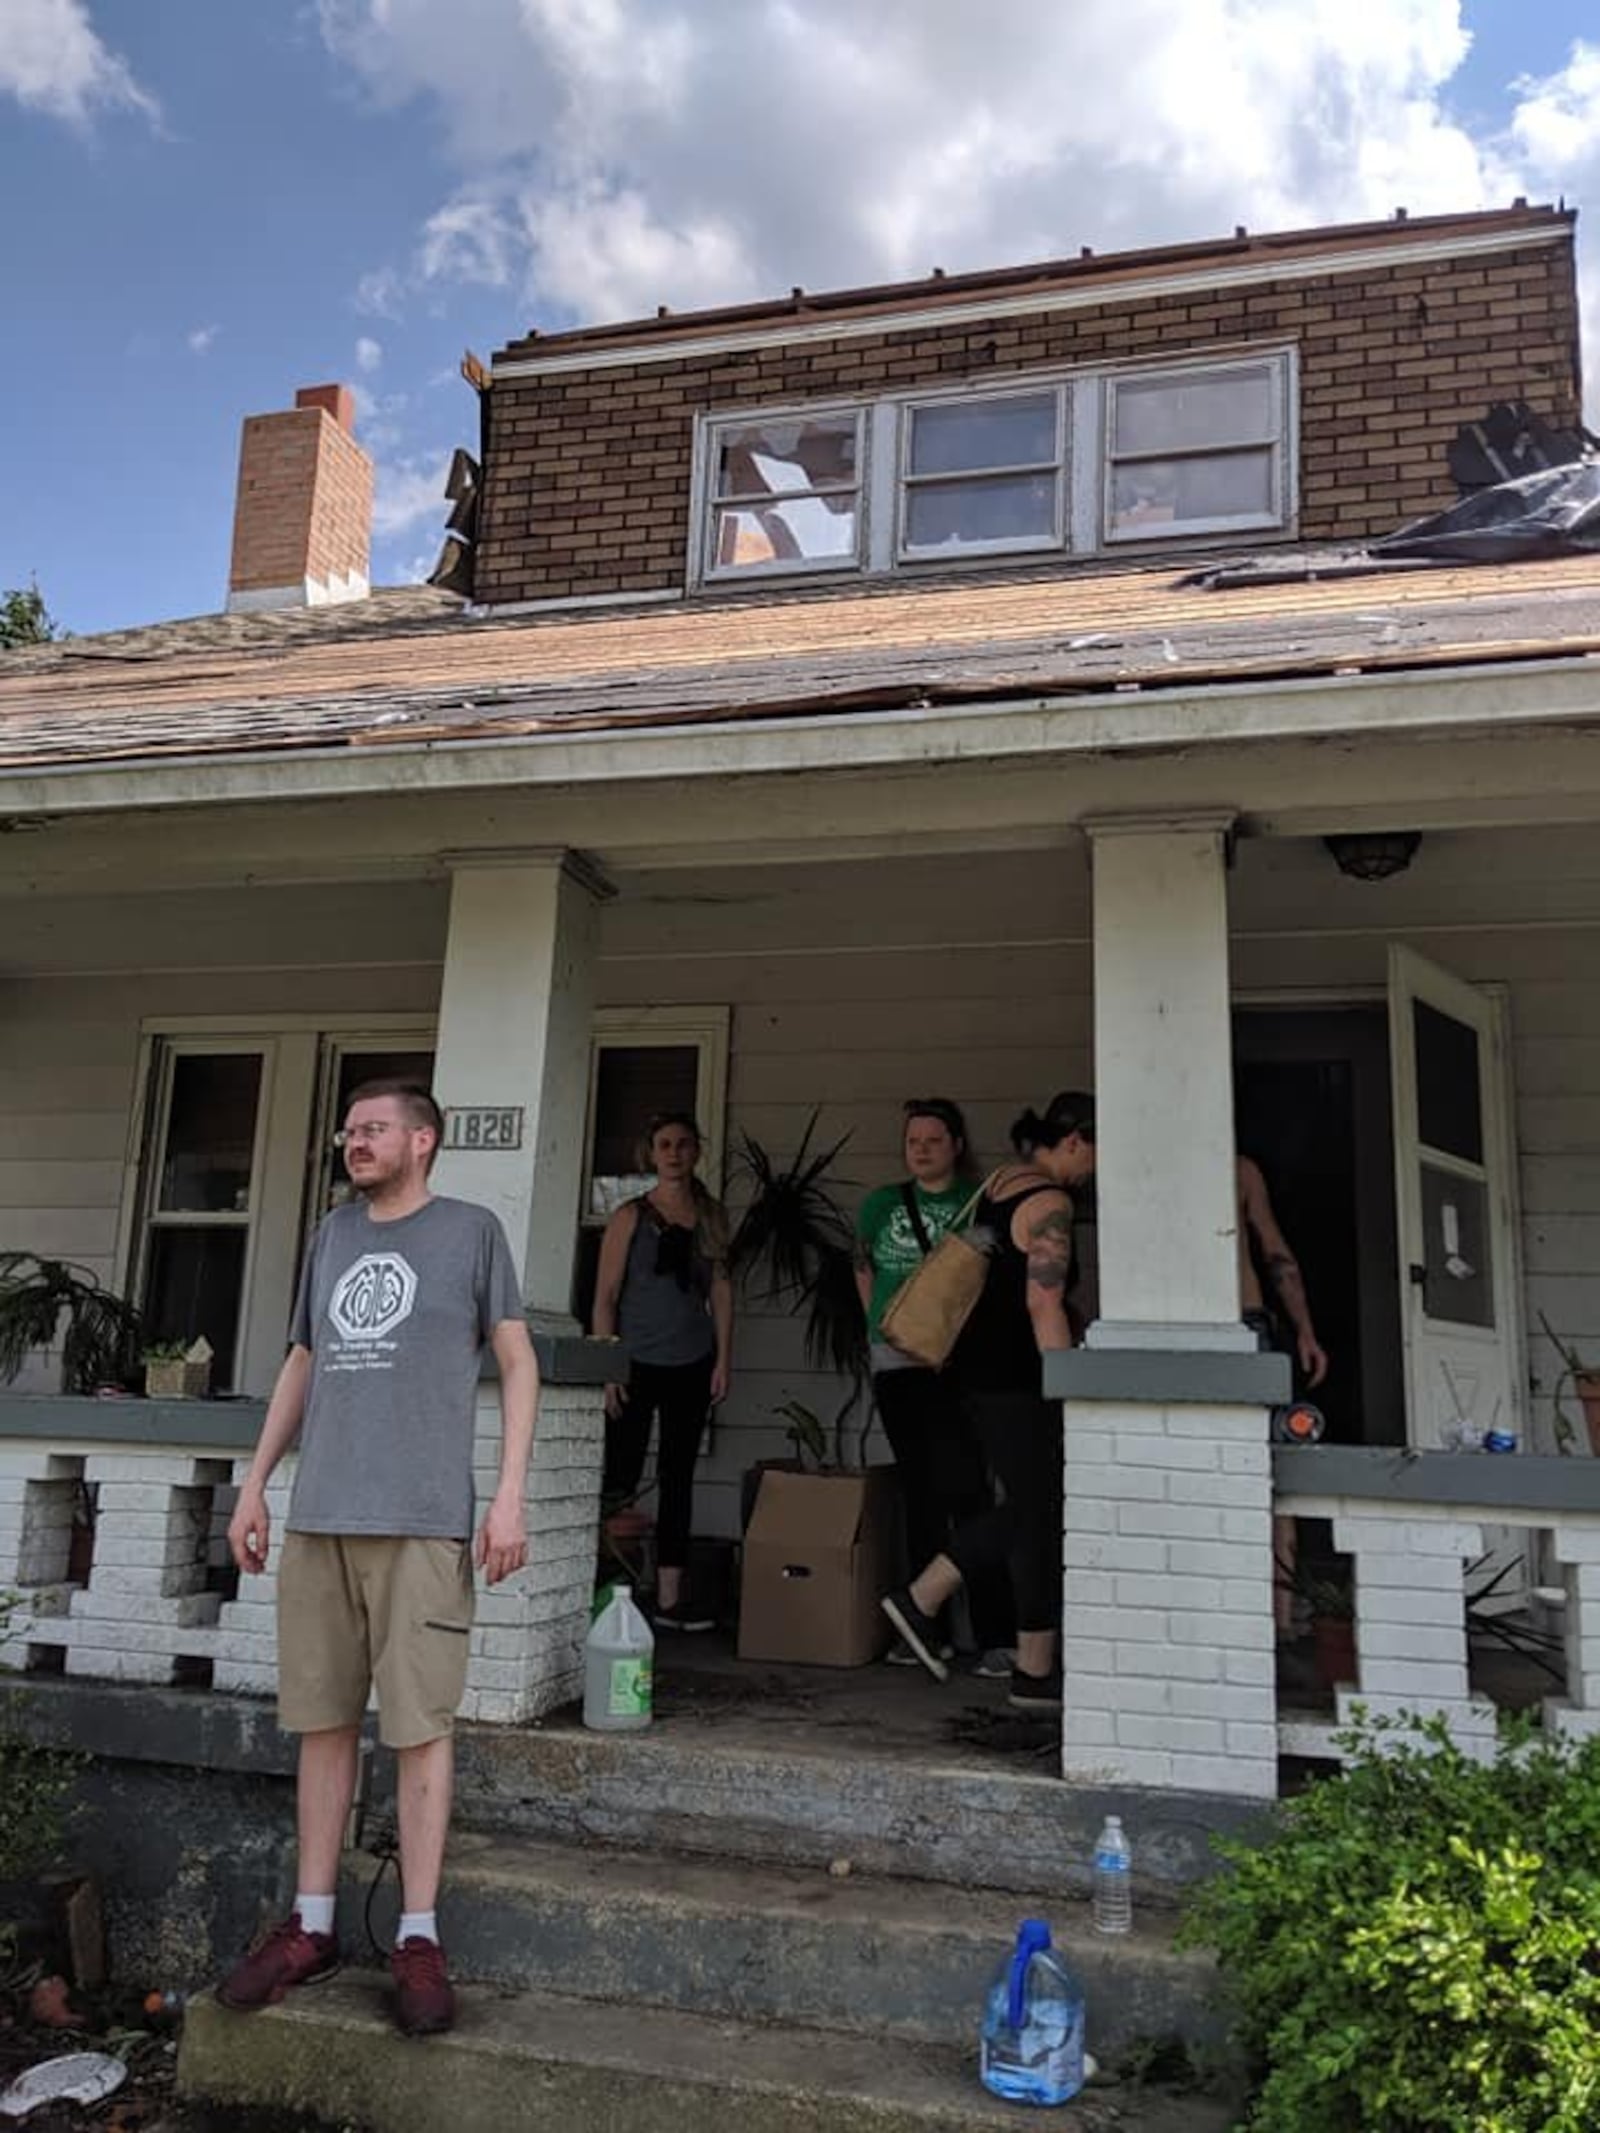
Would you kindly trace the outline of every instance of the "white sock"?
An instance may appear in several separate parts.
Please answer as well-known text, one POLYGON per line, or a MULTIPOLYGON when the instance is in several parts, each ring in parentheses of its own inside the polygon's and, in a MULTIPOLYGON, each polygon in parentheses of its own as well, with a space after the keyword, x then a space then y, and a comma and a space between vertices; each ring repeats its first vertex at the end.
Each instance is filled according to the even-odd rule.
POLYGON ((311 1933, 330 1934, 333 1930, 336 1900, 334 1896, 297 1893, 294 1904, 303 1930, 311 1933))
POLYGON ((398 1924, 396 1936, 397 1944, 402 1944, 410 1938, 419 1938, 436 1943, 439 1939, 435 1910, 419 1913, 402 1913, 398 1924))

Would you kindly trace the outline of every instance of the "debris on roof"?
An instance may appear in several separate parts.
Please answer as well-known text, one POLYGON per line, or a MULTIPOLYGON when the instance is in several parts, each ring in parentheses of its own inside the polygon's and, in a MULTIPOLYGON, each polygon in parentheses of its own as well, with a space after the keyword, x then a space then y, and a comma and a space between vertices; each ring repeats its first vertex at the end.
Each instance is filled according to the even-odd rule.
POLYGON ((1424 558, 1454 562, 1505 563, 1600 552, 1600 460, 1587 457, 1574 463, 1549 467, 1470 493, 1455 505, 1370 544, 1373 557, 1424 558))

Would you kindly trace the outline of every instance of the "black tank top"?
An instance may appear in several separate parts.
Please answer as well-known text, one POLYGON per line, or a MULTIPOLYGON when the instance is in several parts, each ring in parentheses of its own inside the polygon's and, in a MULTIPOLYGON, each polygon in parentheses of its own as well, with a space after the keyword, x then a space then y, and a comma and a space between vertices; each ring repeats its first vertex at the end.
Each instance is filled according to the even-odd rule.
POLYGON ((972 1391, 1040 1391, 1042 1363, 1026 1301, 1027 1255, 1012 1242, 1012 1222, 1018 1208, 1041 1192, 1060 1190, 1046 1181, 999 1199, 981 1196, 973 1220, 972 1229, 987 1231, 991 1240, 986 1283, 952 1353, 949 1368, 959 1383, 972 1391))

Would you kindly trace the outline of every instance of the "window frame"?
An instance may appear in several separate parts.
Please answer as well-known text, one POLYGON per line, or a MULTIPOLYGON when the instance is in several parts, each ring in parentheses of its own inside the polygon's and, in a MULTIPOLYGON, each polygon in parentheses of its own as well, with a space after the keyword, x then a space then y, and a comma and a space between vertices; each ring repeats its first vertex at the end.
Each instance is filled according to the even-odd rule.
POLYGON ((118 1290, 136 1303, 142 1299, 148 1263, 149 1212, 159 1179, 170 1078, 164 1060, 172 1053, 259 1052, 265 1054, 252 1175, 251 1231, 245 1252, 232 1393, 257 1399, 269 1394, 283 1359, 307 1232, 305 1219, 320 1159, 314 1138, 322 1089, 323 1045, 375 1040, 385 1047, 426 1032, 426 1044, 437 1048, 436 1023, 415 1011, 370 1013, 344 1021, 324 1013, 234 1014, 147 1017, 140 1024, 140 1051, 126 1145, 115 1260, 118 1290))
MULTIPOLYGON (((1299 350, 1294 342, 1272 341, 1171 358, 1016 371, 955 384, 941 382, 867 398, 704 409, 696 417, 687 583, 689 591, 727 590, 828 579, 839 581, 950 573, 1003 558, 1085 560, 1129 553, 1170 554, 1226 536, 1247 545, 1292 541, 1298 534, 1300 438, 1299 350), (1112 471, 1132 455, 1110 456, 1116 387, 1125 382, 1174 381, 1265 365, 1272 373, 1276 431, 1265 447, 1273 453, 1274 512, 1185 523, 1181 530, 1162 534, 1146 527, 1110 532, 1112 471), (1056 532, 1050 541, 1028 537, 990 543, 962 543, 959 552, 908 549, 904 538, 912 416, 921 407, 970 404, 993 397, 1022 398, 1054 390, 1060 397, 1056 532), (718 499, 711 493, 720 435, 729 428, 851 411, 858 415, 858 537, 856 555, 713 568, 718 499)), ((1225 446, 1154 457, 1202 457, 1225 446)), ((978 476, 923 478, 950 481, 978 476)))
POLYGON ((943 564, 996 555, 1049 554, 1063 550, 1069 538, 1068 499, 1074 440, 1072 383, 1067 377, 1033 382, 991 381, 984 390, 898 396, 894 402, 897 455, 895 469, 895 534, 893 566, 943 564), (973 407, 1002 400, 1055 399, 1057 447, 1054 463, 1011 464, 933 475, 916 475, 910 468, 917 414, 946 407, 973 407), (908 537, 911 496, 918 490, 955 487, 983 480, 1048 472, 1053 476, 1052 526, 1049 535, 1010 536, 986 541, 963 541, 956 552, 912 545, 908 537))
POLYGON ((601 1052, 606 1049, 695 1048, 698 1052, 695 1110, 703 1139, 699 1174, 712 1193, 720 1198, 724 1188, 727 1080, 731 1011, 726 1005, 595 1009, 592 1015, 579 1203, 579 1230, 604 1228, 610 1215, 591 1210, 595 1117, 601 1052))
POLYGON ((697 417, 693 516, 697 561, 695 581, 708 586, 791 579, 818 574, 858 573, 865 568, 868 543, 870 405, 862 401, 833 400, 754 410, 723 409, 697 417), (717 547, 722 512, 758 503, 759 497, 721 496, 716 489, 721 437, 729 431, 767 423, 812 419, 843 414, 854 418, 856 479, 854 485, 806 489, 772 501, 801 501, 826 495, 854 493, 856 500, 854 553, 734 566, 718 562, 717 547))
POLYGON ((1243 355, 1206 363, 1163 364, 1158 368, 1106 373, 1101 380, 1101 435, 1098 455, 1101 497, 1098 537, 1101 549, 1167 544, 1190 538, 1214 538, 1219 534, 1279 533, 1291 523, 1287 470, 1291 433, 1291 394, 1289 377, 1294 368, 1286 350, 1269 354, 1243 355), (1268 439, 1152 451, 1117 452, 1115 444, 1118 393, 1123 386, 1167 383, 1181 387, 1185 380, 1266 368, 1276 431, 1268 439), (1153 533, 1147 526, 1118 531, 1113 524, 1113 489, 1118 468, 1143 462, 1213 459, 1263 451, 1270 453, 1272 509, 1265 513, 1238 513, 1184 521, 1181 530, 1169 534, 1153 533))

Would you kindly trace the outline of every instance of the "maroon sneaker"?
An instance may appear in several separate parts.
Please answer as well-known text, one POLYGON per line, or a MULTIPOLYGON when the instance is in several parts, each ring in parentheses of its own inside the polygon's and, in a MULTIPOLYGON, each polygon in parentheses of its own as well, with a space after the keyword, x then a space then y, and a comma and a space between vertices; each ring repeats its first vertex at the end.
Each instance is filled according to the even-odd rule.
POLYGON ((330 1978, 340 1966, 335 1936, 304 1931, 297 1911, 264 1933, 215 1989, 218 2002, 237 2011, 249 2011, 280 2002, 290 1988, 330 1978))
POLYGON ((447 1977, 444 1953, 438 1942, 413 1935, 397 1946, 389 1959, 396 1990, 394 2009, 397 2025, 404 2034, 416 2036, 441 2033, 453 2027, 456 2009, 455 1995, 447 1977))

